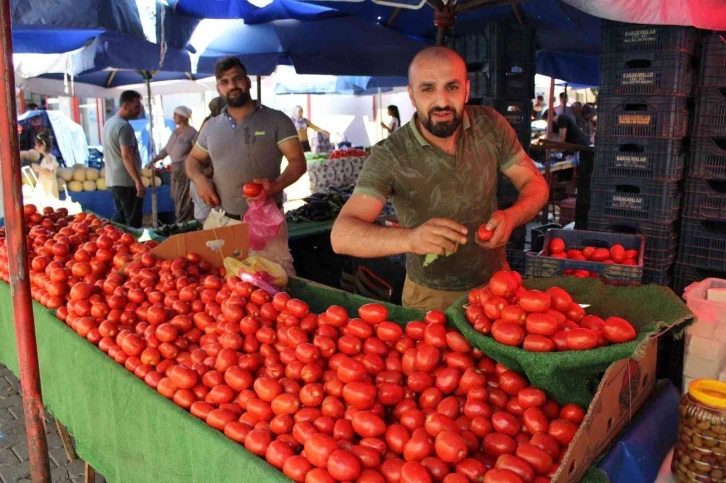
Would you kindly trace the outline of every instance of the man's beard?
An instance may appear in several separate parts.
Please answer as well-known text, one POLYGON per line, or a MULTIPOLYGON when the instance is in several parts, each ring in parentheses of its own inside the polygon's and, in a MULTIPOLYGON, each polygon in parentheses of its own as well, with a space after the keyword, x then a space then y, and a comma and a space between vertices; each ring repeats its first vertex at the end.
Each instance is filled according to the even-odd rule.
POLYGON ((453 107, 439 108, 438 107, 430 110, 427 117, 419 116, 424 127, 433 135, 440 138, 448 138, 454 134, 461 124, 462 118, 453 107), (451 112, 453 115, 453 120, 442 122, 433 122, 433 113, 439 112, 451 112))
POLYGON ((236 89, 229 92, 225 98, 226 104, 230 107, 241 107, 251 100, 250 92, 246 91, 242 91, 241 89, 236 89), (235 97, 231 97, 230 94, 236 90, 241 93, 235 97))

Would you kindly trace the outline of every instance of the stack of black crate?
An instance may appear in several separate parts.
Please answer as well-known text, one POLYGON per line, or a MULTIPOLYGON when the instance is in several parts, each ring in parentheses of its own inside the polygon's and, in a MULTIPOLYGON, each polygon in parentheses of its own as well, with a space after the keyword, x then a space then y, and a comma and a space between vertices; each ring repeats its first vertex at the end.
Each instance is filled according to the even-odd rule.
MULTIPOLYGON (((495 22, 487 22, 476 25, 476 33, 456 36, 453 41, 453 48, 465 59, 470 83, 470 105, 491 106, 503 115, 514 129, 525 151, 529 152, 531 137, 531 118, 532 100, 534 96, 535 54, 535 32, 533 28, 525 26, 495 22)), ((526 230, 523 225, 513 232, 507 247, 508 259, 512 269, 523 272, 526 230)), ((497 201, 499 209, 506 209, 516 201, 518 194, 517 190, 509 180, 500 175, 498 181, 497 201)))
POLYGON ((685 198, 682 214, 682 227, 678 258, 675 269, 674 290, 679 294, 691 283, 711 277, 726 278, 726 32, 711 32, 704 39, 696 99, 696 112, 693 125, 690 159, 687 175, 685 198))
POLYGON ((640 233, 646 236, 643 283, 670 285, 677 251, 684 171, 688 150, 688 120, 696 66, 697 30, 687 27, 641 25, 604 21, 603 25, 600 92, 598 100, 598 125, 594 166, 591 183, 588 229, 640 233))

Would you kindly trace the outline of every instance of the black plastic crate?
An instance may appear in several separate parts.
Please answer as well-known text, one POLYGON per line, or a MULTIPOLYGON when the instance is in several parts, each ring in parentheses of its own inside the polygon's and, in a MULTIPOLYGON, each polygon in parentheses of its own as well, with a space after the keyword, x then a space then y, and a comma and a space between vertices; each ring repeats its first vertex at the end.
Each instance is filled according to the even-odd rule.
POLYGON ((672 265, 664 269, 658 270, 644 268, 643 273, 642 284, 655 284, 659 285, 670 286, 672 282, 672 278, 671 274, 672 270, 672 265))
POLYGON ((694 75, 694 57, 689 52, 669 51, 656 51, 652 52, 640 52, 617 54, 601 54, 600 64, 601 78, 599 95, 626 95, 690 95, 693 87, 694 75))
POLYGON ((526 278, 544 278, 564 275, 565 270, 585 270, 596 273, 600 276, 609 280, 636 283, 641 283, 643 269, 645 241, 643 235, 635 235, 575 230, 549 229, 546 233, 543 248, 539 253, 531 251, 527 253, 526 266, 526 278), (627 265, 568 259, 549 256, 549 243, 554 238, 562 238, 567 249, 574 249, 590 246, 608 248, 615 244, 620 244, 626 249, 637 249, 639 253, 638 265, 627 265))
POLYGON ((682 139, 632 138, 624 137, 598 136, 596 142, 596 160, 593 174, 597 177, 620 177, 659 180, 680 180, 683 176, 687 150, 682 139))
POLYGON ((678 261, 697 267, 726 271, 726 221, 701 220, 685 218, 683 224, 678 261))
POLYGON ((512 126, 518 133, 521 142, 526 136, 530 136, 531 130, 531 112, 532 104, 530 100, 507 100, 487 97, 481 98, 474 98, 470 96, 469 105, 485 106, 494 107, 512 126))
POLYGON ((657 223, 674 222, 678 217, 682 192, 678 181, 658 181, 621 178, 601 178, 593 177, 591 181, 591 203, 590 216, 606 216, 657 223))
POLYGON ((707 137, 694 137, 691 144, 691 153, 690 157, 688 175, 692 177, 711 179, 719 179, 726 180, 726 136, 720 137, 705 136, 707 137))
POLYGON ((632 97, 612 96, 599 99, 598 136, 661 138, 666 139, 681 139, 687 134, 688 124, 688 101, 686 97, 678 96, 632 97))
POLYGON ((679 261, 675 264, 674 273, 673 290, 677 295, 682 296, 685 288, 693 283, 702 281, 708 278, 717 278, 726 279, 726 270, 721 270, 710 268, 702 268, 683 263, 679 261))
POLYGON ((700 89, 697 102, 696 114, 694 119, 693 136, 726 136, 726 87, 720 87, 704 88, 700 89))
POLYGON ((497 60, 488 60, 468 65, 468 78, 470 82, 470 98, 492 98, 505 99, 509 98, 520 99, 531 99, 534 95, 534 76, 535 66, 531 61, 521 62, 516 60, 501 59, 497 60))
POLYGON ((459 35, 452 40, 453 47, 464 59, 467 64, 472 64, 492 59, 520 59, 535 62, 536 43, 535 30, 531 27, 514 24, 510 24, 493 21, 486 22, 476 21, 472 22, 457 23, 457 31, 459 35))
POLYGON ((525 275, 526 265, 526 254, 524 250, 516 248, 512 248, 508 246, 506 249, 507 261, 510 267, 510 269, 519 273, 523 276, 525 275))
POLYGON ((683 217, 702 219, 726 221, 726 180, 710 180, 699 178, 689 178, 686 183, 686 193, 683 212, 683 217))
POLYGON ((646 255, 649 249, 661 251, 669 249, 672 245, 672 240, 674 233, 677 237, 680 231, 680 222, 672 223, 653 223, 634 220, 626 220, 619 218, 590 214, 587 225, 589 230, 607 231, 617 233, 639 233, 646 236, 646 255))
POLYGON ((697 45, 698 37, 697 30, 690 27, 630 24, 604 20, 602 24, 602 53, 615 53, 661 51, 674 51, 695 52, 697 45))
POLYGON ((703 87, 726 87, 726 32, 712 32, 712 34, 706 37, 703 44, 703 52, 701 62, 701 71, 699 85, 703 87))
POLYGON ((645 250, 645 267, 651 269, 659 267, 668 266, 672 265, 675 261, 678 248, 678 243, 679 237, 677 233, 671 233, 669 237, 646 237, 645 250))

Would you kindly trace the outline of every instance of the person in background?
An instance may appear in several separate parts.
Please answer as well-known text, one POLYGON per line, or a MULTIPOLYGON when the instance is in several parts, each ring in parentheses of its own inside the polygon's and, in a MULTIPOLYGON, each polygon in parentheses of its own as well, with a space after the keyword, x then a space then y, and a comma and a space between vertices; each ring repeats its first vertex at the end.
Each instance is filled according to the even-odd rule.
POLYGON ((542 95, 538 95, 532 109, 532 119, 537 120, 543 119, 543 115, 547 112, 547 105, 544 101, 544 97, 542 95))
POLYGON ((137 91, 123 91, 120 97, 120 107, 116 114, 107 120, 103 128, 102 139, 106 169, 107 186, 113 197, 115 211, 113 221, 132 227, 140 228, 142 223, 142 203, 147 189, 142 182, 141 169, 141 159, 135 132, 128 121, 139 117, 142 110, 141 100, 142 96, 137 91))
POLYGON ((39 164, 38 179, 38 183, 45 195, 51 195, 56 198, 59 198, 59 189, 56 174, 59 164, 55 156, 51 154, 52 144, 52 139, 49 131, 44 131, 36 136, 34 149, 43 156, 39 164))
POLYGON ((37 104, 33 103, 30 103, 26 105, 26 112, 29 111, 39 110, 39 106, 37 104))
POLYGON ((583 131, 590 139, 592 144, 594 144, 594 139, 596 128, 596 120, 597 112, 595 106, 589 103, 588 103, 583 106, 582 113, 582 121, 584 125, 583 131))
POLYGON ((590 135, 583 131, 586 122, 582 116, 583 106, 581 102, 575 102, 572 106, 572 110, 575 116, 575 120, 567 115, 559 115, 557 119, 559 141, 584 146, 588 146, 591 144, 590 139, 590 135))
POLYGON ((200 133, 204 126, 210 119, 219 115, 222 111, 226 104, 224 98, 219 96, 210 101, 208 105, 210 112, 210 114, 205 118, 200 127, 199 131, 200 133))
MULTIPOLYGON (((244 183, 253 182, 262 185, 265 196, 273 199, 278 207, 282 208, 283 190, 298 180, 307 171, 307 164, 295 125, 287 115, 253 101, 250 94, 251 82, 244 66, 238 57, 228 57, 219 61, 214 68, 218 93, 225 98, 227 104, 220 115, 209 120, 202 130, 186 162, 187 173, 195 184, 198 195, 202 201, 213 209, 204 224, 205 229, 239 224, 249 207, 248 202, 242 192, 244 183), (211 164, 214 170, 213 180, 208 179, 205 173, 205 167, 211 164), (282 156, 288 160, 288 166, 282 171, 282 156)), ((284 220, 276 236, 268 242, 264 250, 252 253, 278 263, 290 274, 295 274, 288 245, 287 227, 284 220)))
POLYGON ((536 217, 548 199, 547 183, 521 145, 513 128, 502 115, 490 107, 468 106, 470 89, 466 64, 461 56, 449 48, 438 46, 427 48, 418 53, 409 67, 408 94, 416 112, 410 122, 374 147, 360 174, 353 194, 341 210, 331 231, 331 244, 335 253, 364 258, 386 257, 405 253, 407 275, 403 291, 403 305, 421 310, 444 310, 473 288, 485 284, 494 272, 507 268, 505 247, 514 229, 536 217), (496 193, 499 172, 511 180, 519 192, 516 204, 498 211, 496 193), (395 209, 400 227, 378 226, 376 221, 389 197, 395 209), (475 238, 482 223, 494 233, 487 242, 475 238), (425 257, 429 254, 440 255, 432 264, 424 267, 425 257))
POLYGON ((311 152, 311 147, 308 139, 307 132, 308 128, 312 129, 323 134, 329 138, 331 133, 315 125, 307 119, 303 117, 303 108, 300 106, 295 106, 292 111, 291 116, 292 121, 296 129, 304 152, 311 152))
POLYGON ((401 121, 399 111, 396 105, 389 105, 388 108, 387 113, 390 118, 388 125, 382 122, 381 121, 381 126, 386 129, 389 135, 393 133, 397 129, 401 126, 401 121))
POLYGON ((555 107, 555 113, 554 111, 555 116, 559 116, 563 115, 570 117, 574 122, 575 116, 573 112, 572 107, 568 105, 568 96, 564 91, 559 94, 559 105, 555 107))
POLYGON ((188 124, 192 114, 192 110, 185 106, 179 106, 174 109, 173 119, 177 127, 170 137, 165 147, 151 160, 150 167, 169 156, 171 160, 171 197, 175 205, 176 223, 182 223, 192 220, 194 216, 194 210, 190 194, 190 182, 185 170, 185 162, 197 138, 197 130, 188 124))

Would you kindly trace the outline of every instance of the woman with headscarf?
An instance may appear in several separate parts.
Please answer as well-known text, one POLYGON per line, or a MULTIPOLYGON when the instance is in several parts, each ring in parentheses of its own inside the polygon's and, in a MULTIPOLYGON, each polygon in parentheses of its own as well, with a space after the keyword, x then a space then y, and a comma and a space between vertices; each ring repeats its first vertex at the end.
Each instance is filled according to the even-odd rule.
POLYGON ((307 119, 303 117, 303 108, 300 106, 295 106, 292 111, 291 118, 298 132, 298 136, 303 148, 303 152, 310 152, 311 149, 307 134, 307 129, 310 128, 327 136, 330 137, 330 133, 326 130, 322 129, 315 125, 307 119))
POLYGON ((190 193, 190 181, 185 172, 185 162, 196 140, 197 132, 189 123, 192 112, 188 107, 179 106, 174 109, 173 119, 178 128, 172 134, 165 147, 150 163, 152 165, 168 156, 171 158, 171 196, 175 206, 176 222, 181 223, 192 220, 195 215, 190 193))

